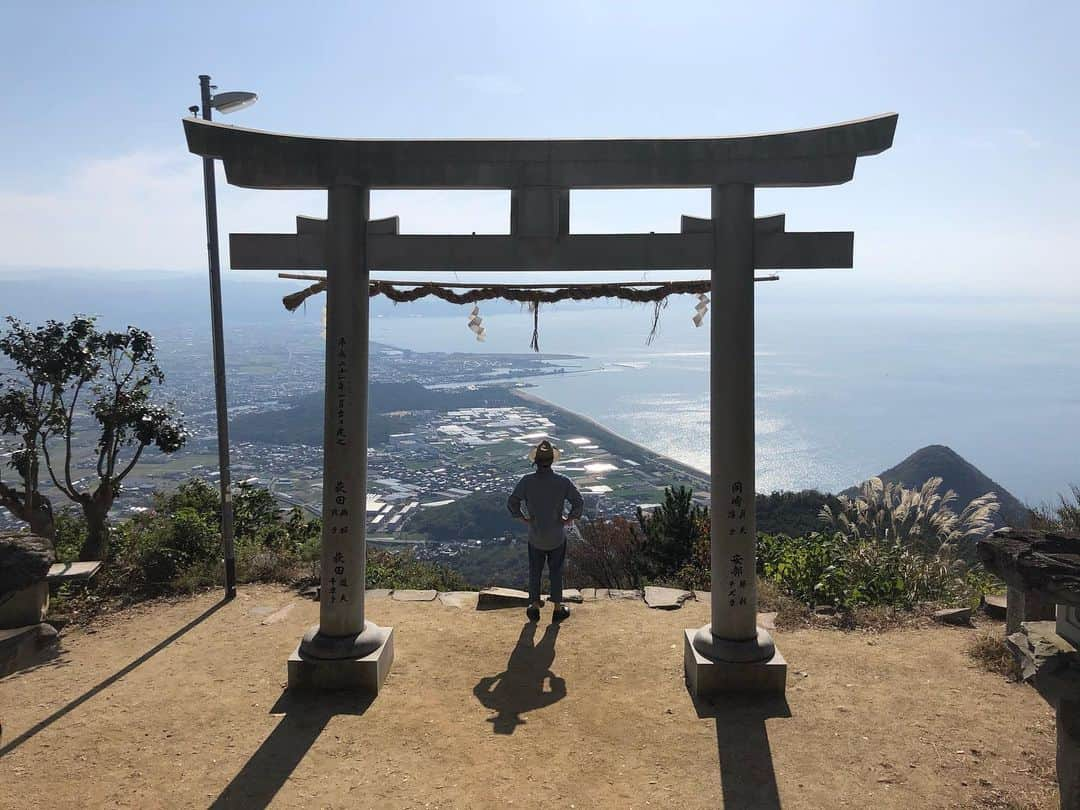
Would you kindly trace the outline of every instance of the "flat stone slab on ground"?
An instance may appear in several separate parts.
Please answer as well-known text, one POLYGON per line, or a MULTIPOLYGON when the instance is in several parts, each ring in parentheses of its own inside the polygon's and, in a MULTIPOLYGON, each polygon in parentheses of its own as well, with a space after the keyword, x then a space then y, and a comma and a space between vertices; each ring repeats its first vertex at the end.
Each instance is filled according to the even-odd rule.
POLYGON ((692 598, 693 594, 689 591, 673 588, 649 586, 644 589, 644 601, 650 608, 671 610, 680 608, 685 601, 692 598))
POLYGON ((632 589, 608 589, 608 595, 610 599, 642 599, 642 593, 640 590, 632 589))
POLYGON ((478 592, 459 591, 455 592, 440 592, 438 596, 439 601, 445 606, 456 608, 474 609, 478 606, 479 596, 478 592))
POLYGON ((693 592, 696 600, 702 602, 711 603, 711 591, 696 590, 693 592))
POLYGON ((953 625, 970 625, 972 613, 971 608, 954 608, 935 611, 933 615, 934 620, 941 623, 953 625))
POLYGON ((369 589, 365 591, 365 598, 390 598, 394 590, 391 589, 381 588, 379 589, 369 589))
POLYGON ((587 588, 582 588, 580 592, 582 596, 582 600, 585 602, 592 601, 596 601, 597 598, 596 591, 598 589, 591 587, 587 588))
POLYGON ((1003 595, 988 594, 983 596, 983 603, 982 607, 987 616, 995 619, 1004 620, 1007 615, 1007 597, 1003 595))
POLYGON ((66 581, 85 581, 93 577, 101 568, 103 564, 101 561, 85 561, 83 562, 55 563, 48 570, 47 579, 50 583, 66 581))
MULTIPOLYGON (((563 603, 582 603, 584 599, 582 592, 577 589, 563 589, 563 603)), ((550 594, 541 594, 541 601, 546 604, 550 601, 550 594)))
POLYGON ((530 604, 528 592, 508 588, 494 587, 485 589, 479 592, 477 609, 489 609, 513 607, 526 607, 530 604))
POLYGON ((393 600, 407 602, 422 602, 433 601, 437 598, 438 594, 437 590, 395 589, 391 595, 393 600))

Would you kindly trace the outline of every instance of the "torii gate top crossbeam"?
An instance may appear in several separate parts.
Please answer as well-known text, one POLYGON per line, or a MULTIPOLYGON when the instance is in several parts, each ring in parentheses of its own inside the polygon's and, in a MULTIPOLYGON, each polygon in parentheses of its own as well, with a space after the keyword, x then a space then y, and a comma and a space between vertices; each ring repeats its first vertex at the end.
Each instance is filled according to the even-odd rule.
POLYGON ((762 187, 832 186, 852 179, 856 158, 877 154, 891 147, 898 116, 892 113, 841 124, 791 132, 717 138, 536 140, 362 140, 304 137, 239 128, 192 118, 183 119, 190 152, 223 160, 229 184, 264 189, 327 189, 341 184, 385 189, 644 188, 706 187, 733 182, 762 187))

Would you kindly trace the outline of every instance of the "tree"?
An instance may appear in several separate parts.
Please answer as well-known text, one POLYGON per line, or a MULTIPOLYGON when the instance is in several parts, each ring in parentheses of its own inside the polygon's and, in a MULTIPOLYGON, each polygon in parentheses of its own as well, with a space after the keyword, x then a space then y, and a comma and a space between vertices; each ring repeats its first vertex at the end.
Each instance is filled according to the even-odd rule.
POLYGON ((643 550, 646 565, 652 577, 669 577, 680 569, 691 557, 697 529, 705 510, 692 502, 692 490, 683 486, 675 488, 665 488, 663 503, 655 509, 651 515, 646 515, 638 508, 638 521, 646 538, 643 550))
POLYGON ((0 352, 13 364, 15 372, 0 381, 0 435, 16 437, 17 443, 7 465, 16 472, 20 482, 14 486, 0 480, 0 504, 29 525, 33 533, 53 539, 55 530, 53 507, 50 499, 40 491, 41 459, 48 439, 63 429, 65 418, 55 393, 73 386, 77 389, 94 377, 99 369, 96 348, 97 336, 91 319, 76 316, 69 324, 49 320, 44 326, 33 328, 9 316, 8 329, 0 340, 0 352))
POLYGON ((108 550, 108 514, 126 479, 148 445, 154 445, 165 454, 177 451, 188 438, 176 412, 169 406, 160 405, 151 399, 152 390, 164 382, 164 374, 156 361, 152 335, 132 326, 123 331, 98 331, 93 318, 76 315, 69 324, 51 321, 36 330, 9 316, 9 330, 0 344, 0 349, 13 358, 29 384, 19 388, 9 385, 5 397, 5 428, 24 426, 22 456, 19 462, 25 492, 36 491, 38 482, 37 450, 43 458, 51 480, 57 489, 81 507, 87 524, 87 536, 79 555, 83 560, 104 558, 108 550), (92 400, 82 403, 100 429, 94 452, 94 476, 73 476, 75 426, 88 415, 79 407, 82 395, 89 390, 92 400), (34 443, 28 448, 29 427, 36 425, 34 443), (35 416, 35 406, 45 418, 35 416), (62 443, 59 454, 53 444, 62 443))

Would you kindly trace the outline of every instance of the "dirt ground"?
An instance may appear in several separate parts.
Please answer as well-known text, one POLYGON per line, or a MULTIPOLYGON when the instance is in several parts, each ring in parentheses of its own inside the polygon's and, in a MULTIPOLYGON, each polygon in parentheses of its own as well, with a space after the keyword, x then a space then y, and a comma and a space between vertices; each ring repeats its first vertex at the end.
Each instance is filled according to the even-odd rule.
POLYGON ((395 628, 396 658, 384 691, 371 703, 344 695, 293 696, 284 692, 287 657, 319 608, 279 587, 244 587, 235 602, 219 606, 217 594, 138 607, 64 636, 59 657, 0 681, 0 807, 308 807, 453 808, 521 807, 802 808, 1055 808, 1053 714, 1034 691, 978 669, 963 651, 975 630, 937 627, 872 634, 813 629, 777 633, 778 646, 789 662, 787 702, 737 700, 695 708, 682 678, 682 629, 707 622, 707 606, 692 601, 676 612, 651 611, 639 602, 609 601, 580 605, 564 625, 549 628, 549 609, 536 626, 527 624, 522 610, 479 611, 370 598, 368 618, 395 628))

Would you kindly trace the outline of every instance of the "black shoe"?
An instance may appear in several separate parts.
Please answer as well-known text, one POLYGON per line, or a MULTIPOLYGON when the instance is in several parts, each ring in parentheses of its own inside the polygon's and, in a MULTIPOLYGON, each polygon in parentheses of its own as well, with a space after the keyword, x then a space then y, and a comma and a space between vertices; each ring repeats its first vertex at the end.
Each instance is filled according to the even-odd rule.
POLYGON ((570 609, 564 604, 561 604, 556 607, 553 613, 553 619, 556 621, 562 621, 569 617, 570 613, 570 609))
POLYGON ((530 605, 527 609, 526 613, 528 618, 532 621, 535 622, 539 621, 540 615, 540 609, 534 605, 530 605))

